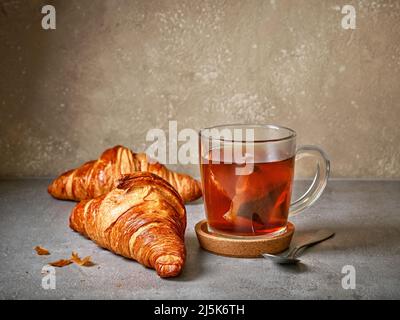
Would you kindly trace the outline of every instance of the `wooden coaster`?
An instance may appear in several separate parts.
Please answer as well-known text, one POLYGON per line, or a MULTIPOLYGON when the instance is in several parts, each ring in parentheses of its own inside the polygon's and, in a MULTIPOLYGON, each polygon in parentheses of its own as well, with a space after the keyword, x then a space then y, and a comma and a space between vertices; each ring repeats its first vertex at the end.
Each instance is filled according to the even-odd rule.
POLYGON ((291 222, 288 222, 287 228, 285 232, 276 236, 258 236, 253 238, 251 237, 244 239, 225 236, 208 231, 207 220, 202 220, 196 224, 195 229, 197 237, 201 247, 206 250, 219 255, 234 257, 251 258, 258 257, 263 253, 269 253, 273 254, 281 252, 285 250, 289 247, 295 228, 291 222))

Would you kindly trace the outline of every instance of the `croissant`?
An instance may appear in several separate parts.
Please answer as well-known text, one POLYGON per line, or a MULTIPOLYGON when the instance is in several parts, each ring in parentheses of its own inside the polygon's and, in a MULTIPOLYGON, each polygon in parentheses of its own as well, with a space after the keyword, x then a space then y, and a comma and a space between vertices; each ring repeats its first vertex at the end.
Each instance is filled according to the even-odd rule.
POLYGON ((91 199, 106 193, 113 189, 114 183, 121 175, 136 172, 151 172, 161 177, 170 183, 176 189, 183 199, 185 203, 198 199, 202 195, 200 182, 185 174, 181 174, 170 170, 160 163, 151 161, 145 153, 135 153, 123 146, 116 146, 105 151, 98 160, 89 161, 78 168, 70 170, 62 174, 51 183, 48 188, 48 191, 54 198, 79 201, 87 199, 91 199))
POLYGON ((90 200, 84 200, 77 204, 70 215, 70 227, 74 230, 89 238, 101 246, 115 253, 137 261, 147 267, 154 268, 160 277, 170 277, 177 276, 181 271, 185 262, 185 255, 184 236, 186 225, 186 211, 182 199, 173 187, 163 179, 153 174, 146 172, 140 172, 132 174, 124 175, 118 180, 114 189, 108 193, 90 200))

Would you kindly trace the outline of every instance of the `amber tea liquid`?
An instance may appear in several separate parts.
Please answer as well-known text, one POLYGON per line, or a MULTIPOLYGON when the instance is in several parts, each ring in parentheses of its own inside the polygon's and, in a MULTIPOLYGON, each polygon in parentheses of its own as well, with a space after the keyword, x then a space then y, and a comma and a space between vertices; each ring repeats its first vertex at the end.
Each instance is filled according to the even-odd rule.
POLYGON ((209 227, 215 231, 237 236, 254 236, 279 233, 285 229, 287 223, 292 189, 294 170, 294 156, 280 161, 264 162, 259 160, 255 162, 252 172, 246 175, 236 175, 236 169, 244 166, 233 161, 224 162, 222 149, 217 163, 212 163, 211 152, 208 161, 203 161, 201 167, 204 194, 203 194, 209 227))

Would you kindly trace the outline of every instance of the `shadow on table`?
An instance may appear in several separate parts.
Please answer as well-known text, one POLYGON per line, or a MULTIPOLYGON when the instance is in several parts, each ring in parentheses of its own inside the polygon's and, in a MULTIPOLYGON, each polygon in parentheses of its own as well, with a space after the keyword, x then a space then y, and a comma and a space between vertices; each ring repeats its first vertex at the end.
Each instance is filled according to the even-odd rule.
MULTIPOLYGON (((299 262, 299 263, 291 265, 281 265, 275 264, 276 268, 279 268, 280 271, 291 274, 297 274, 304 273, 309 271, 309 269, 307 265, 301 262, 299 262)), ((271 264, 273 263, 271 262, 270 262, 271 264)))
POLYGON ((398 244, 400 241, 400 225, 395 223, 391 224, 378 224, 367 224, 363 225, 359 224, 355 225, 323 225, 316 227, 312 227, 308 228, 300 227, 296 230, 291 246, 293 247, 302 240, 305 236, 313 233, 321 229, 329 229, 335 232, 335 236, 334 237, 307 249, 307 251, 313 251, 321 253, 326 252, 339 251, 345 254, 357 252, 360 250, 377 250, 380 248, 382 252, 390 252, 394 251, 400 253, 400 248, 398 244))
MULTIPOLYGON (((389 254, 400 254, 400 248, 398 244, 400 241, 400 226, 395 224, 379 224, 377 225, 338 225, 322 226, 305 228, 299 227, 296 231, 292 242, 290 248, 294 247, 302 241, 306 237, 322 229, 329 229, 335 232, 334 237, 312 247, 307 248, 306 250, 300 253, 300 257, 304 254, 304 261, 309 253, 311 257, 313 252, 320 255, 326 253, 341 253, 345 255, 357 253, 358 254, 372 254, 378 251, 389 254), (366 252, 370 249, 370 253, 366 252)), ((274 265, 274 267, 279 268, 280 271, 291 274, 297 274, 311 271, 305 262, 292 265, 274 265)))
POLYGON ((204 261, 202 256, 207 253, 200 247, 197 238, 195 234, 189 234, 185 236, 186 250, 186 261, 184 269, 182 273, 179 277, 173 278, 173 280, 178 281, 191 281, 201 276, 203 270, 202 261, 204 261))
MULTIPOLYGON (((199 244, 196 235, 186 235, 187 259, 185 267, 183 272, 180 277, 173 278, 174 281, 191 281, 195 279, 200 277, 204 270, 202 263, 204 260, 204 255, 212 254, 202 249, 199 244)), ((273 265, 280 269, 284 272, 294 274, 303 273, 309 271, 307 265, 300 263, 294 265, 288 265, 284 266, 278 265, 273 265)), ((256 260, 261 264, 273 264, 272 261, 268 261, 260 256, 260 258, 253 258, 251 259, 256 260)), ((246 260, 248 258, 233 258, 231 257, 226 259, 246 260)), ((220 257, 217 254, 216 257, 220 257)))

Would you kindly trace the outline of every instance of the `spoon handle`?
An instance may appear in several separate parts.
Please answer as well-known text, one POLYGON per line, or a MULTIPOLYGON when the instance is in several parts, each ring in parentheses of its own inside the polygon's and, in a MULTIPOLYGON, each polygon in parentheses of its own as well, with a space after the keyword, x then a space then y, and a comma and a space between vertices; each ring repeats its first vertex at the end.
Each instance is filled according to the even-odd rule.
POLYGON ((316 244, 328 239, 332 237, 335 233, 331 231, 326 229, 322 229, 317 232, 309 237, 307 240, 305 240, 292 249, 288 254, 288 258, 294 258, 299 250, 305 247, 308 247, 316 244))

